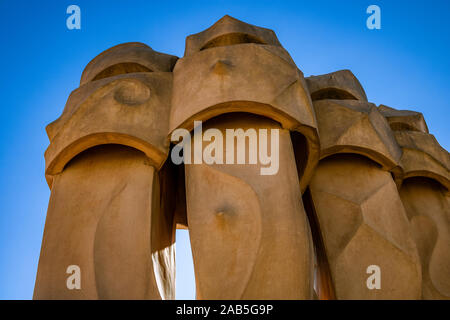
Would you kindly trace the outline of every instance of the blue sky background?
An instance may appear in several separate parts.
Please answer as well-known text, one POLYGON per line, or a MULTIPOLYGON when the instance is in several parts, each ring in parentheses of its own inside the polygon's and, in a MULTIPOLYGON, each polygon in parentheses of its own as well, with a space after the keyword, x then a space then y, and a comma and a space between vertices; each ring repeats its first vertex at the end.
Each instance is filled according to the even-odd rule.
MULTIPOLYGON (((0 86, 0 299, 30 299, 32 296, 49 194, 49 190, 44 178, 44 152, 48 145, 45 126, 60 115, 70 92, 78 86, 82 70, 91 59, 104 50, 119 43, 137 41, 146 43, 155 50, 182 57, 184 50, 184 40, 187 35, 202 31, 226 14, 252 24, 273 29, 281 42, 306 76, 326 73, 341 69, 351 69, 363 85, 370 101, 378 104, 382 103, 400 109, 413 109, 423 113, 430 131, 447 151, 450 146, 448 107, 449 103, 450 65, 449 59, 450 35, 450 1, 319 1, 212 1, 40 1, 0 0, 0 71, 0 86), (381 7, 382 30, 367 30, 366 25, 366 9, 372 3, 381 7), (67 30, 66 25, 66 9, 72 3, 81 7, 81 30, 67 30)), ((194 298, 194 281, 187 232, 178 232, 177 298, 194 298)))

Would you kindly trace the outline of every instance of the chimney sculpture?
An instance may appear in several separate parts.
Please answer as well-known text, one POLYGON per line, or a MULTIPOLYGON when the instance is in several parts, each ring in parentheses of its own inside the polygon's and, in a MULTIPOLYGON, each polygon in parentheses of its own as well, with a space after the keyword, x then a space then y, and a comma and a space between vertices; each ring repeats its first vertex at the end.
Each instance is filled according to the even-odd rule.
POLYGON ((187 37, 184 56, 180 58, 160 53, 141 43, 125 43, 106 50, 91 61, 83 72, 79 88, 72 92, 61 116, 47 127, 50 144, 45 154, 47 179, 51 192, 34 294, 34 299, 173 299, 175 290, 175 228, 189 228, 198 299, 450 299, 450 266, 449 155, 429 133, 422 114, 368 103, 364 89, 350 70, 305 78, 272 30, 260 28, 226 16, 204 31, 187 37), (78 268, 80 278, 78 288, 70 285, 71 266, 78 268), (380 279, 370 284, 373 270, 380 279))

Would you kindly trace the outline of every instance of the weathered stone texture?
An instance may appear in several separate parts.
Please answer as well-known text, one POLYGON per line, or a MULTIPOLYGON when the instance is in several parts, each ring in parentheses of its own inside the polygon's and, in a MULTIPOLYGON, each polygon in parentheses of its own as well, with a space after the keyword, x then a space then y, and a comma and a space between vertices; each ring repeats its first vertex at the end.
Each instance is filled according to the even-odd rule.
MULTIPOLYGON (((298 182, 294 156, 288 130, 281 129, 279 143, 280 167, 277 174, 268 176, 260 175, 261 162, 256 165, 244 164, 224 164, 202 164, 186 164, 186 183, 188 219, 196 277, 198 298, 207 299, 312 299, 312 274, 313 250, 308 222, 302 205, 300 188, 298 182), (296 271, 286 273, 286 269, 296 271)), ((231 115, 217 118, 207 123, 209 127, 224 131, 230 128, 262 128, 267 129, 280 128, 279 124, 269 119, 248 115, 237 118, 231 115)))
POLYGON ((384 106, 378 107, 388 120, 398 143, 402 150, 401 164, 402 168, 400 195, 407 213, 414 238, 421 258, 423 279, 422 290, 422 299, 450 299, 450 210, 449 203, 450 177, 449 173, 450 163, 449 153, 440 146, 433 135, 428 133, 428 129, 422 114, 415 112, 395 109, 384 106))
MULTIPOLYGON (((259 27, 225 16, 205 31, 187 37, 184 58, 158 53, 143 43, 124 43, 102 52, 87 65, 81 76, 80 86, 71 93, 61 116, 45 128, 51 142, 45 154, 46 166, 45 173, 51 192, 34 295, 37 299, 174 299, 174 228, 188 228, 190 232, 198 299, 450 299, 450 266, 449 153, 441 147, 429 131, 422 113, 371 104, 357 77, 348 69, 305 78, 272 30, 259 27), (272 175, 261 175, 260 169, 266 165, 260 159, 254 164, 185 164, 177 166, 169 159, 171 134, 177 129, 194 130, 194 121, 203 121, 203 127, 226 135, 226 129, 268 129, 271 150, 278 146, 279 171, 272 175), (82 289, 67 290, 68 265, 79 265, 82 271, 82 289), (381 289, 369 289, 367 268, 372 265, 380 266, 381 289), (279 130, 279 143, 271 142, 271 129, 279 130)), ((246 143, 243 151, 248 154, 252 148, 246 143)), ((208 147, 205 141, 199 151, 208 147)))
POLYGON ((421 281, 421 268, 416 248, 409 227, 409 223, 395 184, 389 172, 380 169, 376 163, 360 156, 347 154, 330 157, 321 161, 311 182, 310 186, 325 246, 337 299, 420 299, 421 281), (378 265, 382 271, 382 282, 380 290, 369 290, 365 283, 368 276, 366 270, 369 265, 378 265))
POLYGON ((147 157, 141 152, 131 148, 112 145, 89 149, 72 160, 61 174, 55 176, 52 188, 45 228, 34 296, 35 299, 157 299, 174 297, 174 242, 170 216, 160 210, 159 179, 155 168, 150 165, 147 157), (68 290, 66 286, 66 270, 69 265, 78 265, 81 270, 81 290, 68 290), (159 237, 151 236, 156 233, 159 237))

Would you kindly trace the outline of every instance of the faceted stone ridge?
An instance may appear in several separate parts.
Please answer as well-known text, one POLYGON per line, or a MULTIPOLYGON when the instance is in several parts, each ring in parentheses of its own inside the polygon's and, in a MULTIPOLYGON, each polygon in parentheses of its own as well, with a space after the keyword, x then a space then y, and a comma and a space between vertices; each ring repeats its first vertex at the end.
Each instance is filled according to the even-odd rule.
POLYGON ((68 162, 79 153, 92 147, 104 144, 120 144, 133 147, 145 153, 158 169, 167 157, 169 145, 167 141, 172 81, 172 74, 161 72, 144 72, 114 76, 85 84, 72 93, 60 118, 48 125, 47 129, 51 142, 45 153, 47 178, 50 184, 51 176, 60 173, 68 162))
POLYGON ((80 82, 80 86, 89 82, 109 77, 120 74, 139 72, 171 72, 178 58, 174 56, 165 54, 152 50, 148 45, 137 42, 130 42, 117 45, 106 50, 101 53, 88 63, 82 74, 80 82))
POLYGON ((358 100, 367 102, 367 98, 364 90, 359 81, 350 70, 340 70, 338 71, 322 75, 306 77, 306 81, 313 101, 327 99, 335 99, 348 100, 346 99, 358 100))
POLYGON ((429 133, 425 120, 422 114, 418 112, 406 110, 399 110, 383 105, 379 105, 378 109, 384 117, 385 116, 392 130, 397 131, 417 131, 425 133, 429 133))
POLYGON ((398 166, 401 155, 401 151, 389 126, 384 117, 380 114, 375 105, 367 102, 355 100, 319 100, 314 102, 315 109, 318 123, 321 147, 321 158, 322 158, 338 153, 354 153, 364 155, 378 163, 387 170, 393 170, 398 166))
MULTIPOLYGON (((430 133, 422 113, 370 103, 359 80, 349 69, 306 78, 272 31, 225 16, 208 29, 187 37, 184 57, 180 58, 155 51, 146 44, 135 42, 120 44, 100 53, 84 69, 79 86, 70 95, 61 116, 45 128, 51 143, 45 153, 45 173, 51 192, 34 294, 34 299, 173 299, 175 287, 175 227, 189 228, 195 269, 197 299, 450 299, 449 155, 430 133), (181 145, 171 144, 171 136, 178 128, 188 135, 200 127, 195 121, 203 121, 201 128, 217 134, 210 145, 203 135, 198 145, 196 136, 186 144, 194 153, 194 162, 177 163, 167 156, 181 145), (252 163, 228 163, 228 144, 218 143, 230 131, 234 131, 232 151, 244 152, 252 163), (67 265, 80 266, 83 276, 81 290, 67 290, 67 265), (368 285, 368 266, 381 269, 381 287, 373 290, 368 285), (214 151, 214 161, 195 161, 197 155, 214 151), (276 172, 268 175, 260 173, 276 159, 276 172)), ((189 156, 183 145, 183 156, 189 156)))
POLYGON ((243 43, 252 43, 263 44, 282 47, 275 34, 272 30, 256 26, 246 23, 227 15, 226 15, 209 28, 199 33, 188 36, 186 40, 185 57, 205 49, 222 46, 228 46, 243 43))

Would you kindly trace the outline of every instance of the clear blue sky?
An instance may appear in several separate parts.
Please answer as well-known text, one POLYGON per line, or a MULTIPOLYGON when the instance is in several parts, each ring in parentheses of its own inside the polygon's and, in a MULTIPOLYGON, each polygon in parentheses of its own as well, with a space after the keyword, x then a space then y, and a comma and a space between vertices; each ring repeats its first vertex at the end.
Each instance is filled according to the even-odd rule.
MULTIPOLYGON (((402 109, 412 109, 424 113, 430 131, 448 151, 450 144, 449 127, 450 39, 450 1, 375 1, 262 1, 131 1, 41 1, 1 0, 0 5, 1 75, 0 120, 0 299, 30 299, 32 296, 49 194, 44 177, 44 152, 49 144, 44 127, 60 115, 70 92, 78 86, 81 73, 86 64, 100 52, 116 44, 133 41, 145 42, 155 50, 178 56, 183 56, 185 36, 202 31, 226 14, 255 25, 271 28, 306 76, 326 73, 341 69, 351 69, 363 85, 370 101, 402 109), (381 7, 382 30, 367 30, 365 22, 367 18, 366 9, 372 3, 381 7), (81 30, 67 30, 66 25, 66 7, 75 3, 81 7, 81 30)), ((194 298, 193 277, 187 236, 185 231, 178 237, 178 298, 194 298)))

